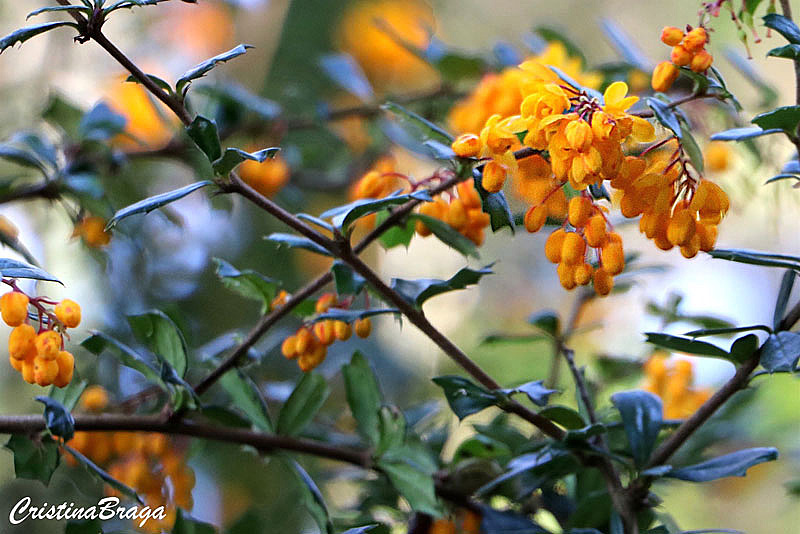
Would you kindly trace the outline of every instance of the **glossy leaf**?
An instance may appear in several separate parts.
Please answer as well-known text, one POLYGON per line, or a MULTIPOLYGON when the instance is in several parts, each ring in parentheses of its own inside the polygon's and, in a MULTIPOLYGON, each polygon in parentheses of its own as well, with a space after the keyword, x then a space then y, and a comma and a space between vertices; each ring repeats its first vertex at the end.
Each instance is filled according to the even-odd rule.
POLYGON ((494 233, 504 227, 508 227, 513 234, 515 230, 514 219, 503 191, 494 193, 490 193, 483 188, 482 183, 482 175, 480 170, 476 169, 473 172, 473 178, 474 186, 480 196, 482 204, 482 210, 490 216, 490 226, 494 233))
POLYGON ((237 269, 229 263, 219 258, 214 258, 215 270, 216 274, 227 288, 246 298, 255 300, 261 303, 261 313, 263 314, 267 312, 277 294, 279 283, 278 282, 255 271, 247 269, 241 271, 237 269))
POLYGON ((452 291, 464 289, 471 285, 477 285, 482 277, 493 273, 490 265, 480 269, 474 269, 467 267, 461 269, 448 280, 432 279, 416 279, 410 280, 394 278, 391 283, 392 289, 398 293, 409 302, 420 308, 426 300, 438 295, 452 291))
POLYGON ((83 392, 86 388, 88 384, 88 380, 84 379, 79 379, 73 376, 73 380, 64 388, 59 388, 55 386, 52 386, 48 394, 50 398, 64 406, 66 410, 71 411, 74 409, 83 392))
POLYGON ((197 182, 169 192, 153 196, 135 203, 117 211, 107 224, 107 229, 113 228, 118 222, 132 215, 143 213, 145 214, 171 203, 184 197, 199 189, 213 184, 213 182, 208 180, 197 182))
POLYGON ((238 166, 245 161, 254 161, 261 163, 272 158, 279 152, 280 148, 271 147, 251 153, 237 148, 227 148, 221 157, 212 164, 215 173, 220 176, 226 176, 238 166))
POLYGON ((401 205, 411 200, 419 200, 430 202, 433 200, 428 191, 424 190, 420 190, 409 194, 395 194, 378 199, 359 199, 348 204, 330 209, 321 214, 319 218, 326 219, 330 219, 333 226, 340 229, 346 233, 350 225, 362 217, 385 209, 391 206, 401 205))
POLYGON ((198 115, 186 129, 187 134, 207 157, 210 162, 215 162, 222 157, 222 148, 216 123, 200 115, 198 115))
POLYGON ((256 428, 264 432, 273 433, 273 426, 270 419, 266 403, 254 382, 237 367, 222 375, 219 380, 220 384, 230 396, 234 406, 243 412, 256 428))
POLYGON ((558 390, 551 389, 544 386, 543 380, 536 380, 521 385, 514 388, 506 389, 502 390, 504 394, 522 393, 526 395, 534 404, 541 407, 547 404, 551 395, 558 392, 558 390))
POLYGON ((144 505, 144 502, 134 489, 116 479, 88 458, 78 451, 67 445, 62 445, 66 450, 95 477, 119 492, 130 497, 139 503, 144 505))
POLYGON ((184 95, 188 89, 188 87, 191 82, 204 76, 219 64, 229 61, 246 53, 247 49, 254 47, 246 44, 241 44, 226 52, 213 57, 197 65, 182 75, 176 83, 176 93, 184 95))
POLYGON ((576 430, 585 427, 587 423, 583 418, 579 412, 569 407, 558 405, 554 405, 546 407, 539 411, 539 415, 545 417, 569 430, 576 430))
POLYGON ((543 310, 543 311, 535 313, 529 316, 527 320, 529 324, 540 330, 550 336, 558 336, 560 329, 560 320, 557 312, 550 310, 543 310))
POLYGON ((765 462, 776 460, 778 456, 777 449, 770 447, 762 447, 743 450, 721 456, 701 463, 681 468, 673 469, 665 476, 691 482, 706 482, 722 478, 734 476, 744 477, 748 468, 765 462))
POLYGON ((0 274, 5 278, 17 278, 32 279, 57 282, 63 285, 63 283, 52 275, 42 269, 14 259, 6 258, 0 258, 0 274))
POLYGON ((787 268, 800 272, 800 258, 786 255, 762 253, 754 251, 729 249, 715 249, 707 253, 712 257, 736 262, 770 267, 787 268))
POLYGON ((367 360, 360 352, 356 351, 353 355, 350 362, 342 367, 342 374, 344 379, 347 401, 356 423, 359 434, 369 443, 374 446, 380 441, 379 412, 382 402, 382 398, 376 378, 367 360))
POLYGON ((186 343, 182 333, 174 322, 165 314, 158 310, 152 310, 141 314, 128 316, 128 322, 133 332, 139 341, 143 343, 155 354, 170 365, 181 378, 185 375, 188 365, 188 360, 186 343))
POLYGON ((331 319, 351 323, 357 320, 384 314, 392 314, 399 315, 401 310, 394 308, 383 308, 355 309, 330 308, 328 311, 318 314, 313 317, 314 322, 331 319))
POLYGON ((775 13, 771 13, 763 16, 763 21, 766 26, 778 32, 792 44, 800 44, 800 30, 796 24, 790 19, 782 15, 775 13))
POLYGON ((299 434, 314 417, 324 403, 330 393, 329 387, 324 377, 316 372, 305 373, 282 408, 278 420, 276 428, 277 433, 290 436, 299 434))
POLYGON ((782 278, 781 285, 779 289, 773 314, 773 329, 778 330, 784 317, 788 303, 794 284, 797 274, 794 270, 786 270, 782 278))
POLYGON ((683 335, 690 337, 718 336, 755 330, 761 330, 772 334, 772 330, 766 325, 754 325, 752 326, 734 327, 701 329, 688 332, 683 335))
MULTIPOLYGON (((166 81, 159 77, 151 74, 146 74, 147 78, 151 81, 157 86, 169 94, 173 94, 172 88, 170 84, 166 81)), ((125 81, 129 83, 141 83, 140 80, 132 75, 129 75, 125 81)))
POLYGON ((768 51, 767 54, 768 57, 774 57, 791 59, 796 61, 800 59, 800 44, 790 44, 774 48, 768 51))
POLYGON ((750 121, 765 130, 774 129, 779 129, 791 135, 794 135, 800 122, 800 106, 793 105, 780 107, 760 114, 755 117, 750 121))
POLYGON ((621 392, 611 395, 611 400, 621 415, 623 425, 634 460, 637 466, 645 465, 655 445, 661 428, 663 407, 661 399, 654 394, 640 390, 621 392))
POLYGON ((53 473, 59 465, 60 457, 57 442, 46 436, 35 441, 23 434, 13 434, 4 447, 13 453, 14 475, 19 478, 41 481, 45 485, 49 484, 53 473))
POLYGON ((132 349, 107 335, 99 332, 92 332, 92 335, 81 343, 83 347, 95 355, 99 355, 108 350, 124 365, 137 371, 143 375, 150 381, 160 385, 164 390, 166 387, 161 378, 160 374, 150 363, 145 360, 132 349))
POLYGON ((739 363, 743 363, 747 360, 758 350, 760 343, 758 336, 754 334, 748 334, 735 340, 732 345, 729 352, 732 360, 739 363))
POLYGON ((393 115, 396 121, 408 132, 421 142, 432 140, 448 146, 452 143, 454 137, 439 126, 393 102, 388 102, 382 106, 383 110, 393 115))
POLYGON ((710 138, 711 140, 728 141, 737 141, 746 140, 766 135, 777 133, 782 133, 783 130, 778 128, 766 129, 759 127, 741 127, 727 130, 713 134, 710 138))
POLYGON ((367 281, 362 276, 355 272, 346 264, 340 260, 336 260, 331 269, 333 276, 337 294, 340 296, 349 295, 357 295, 363 288, 367 281))
POLYGON ((761 357, 760 362, 762 367, 771 373, 778 372, 792 372, 796 369, 800 355, 800 334, 789 332, 779 332, 770 336, 764 344, 761 350, 761 357))
POLYGON ((534 452, 523 454, 511 460, 506 466, 506 471, 501 475, 493 479, 475 491, 477 495, 485 495, 504 482, 527 472, 544 469, 552 462, 558 458, 568 455, 567 451, 555 450, 548 448, 544 448, 534 452))
POLYGON ((681 144, 687 154, 688 155, 693 166, 698 172, 702 174, 704 170, 704 159, 703 154, 692 134, 686 125, 682 124, 681 127, 683 131, 681 138, 681 144))
POLYGON ((17 43, 23 43, 31 38, 56 28, 67 26, 78 29, 76 22, 58 21, 56 22, 51 22, 19 29, 1 38, 0 39, 0 54, 17 43))
POLYGON ((672 131, 678 138, 682 138, 683 132, 680 122, 674 110, 661 100, 654 98, 646 98, 645 101, 648 107, 652 110, 657 121, 666 128, 672 131))
POLYGON ((331 253, 325 248, 306 237, 298 236, 292 234, 280 233, 273 233, 263 239, 292 248, 299 248, 327 256, 331 256, 331 253))
MULTIPOLYGON (((382 233, 379 239, 381 245, 387 249, 402 245, 408 247, 412 239, 416 234, 414 221, 407 219, 399 224, 396 224, 382 233)), ((376 213, 376 227, 384 222, 390 215, 389 209, 376 213)))
POLYGON ((499 392, 493 392, 462 377, 449 375, 433 378, 433 382, 443 389, 445 396, 450 407, 460 420, 484 409, 497 404, 505 399, 505 395, 499 392))

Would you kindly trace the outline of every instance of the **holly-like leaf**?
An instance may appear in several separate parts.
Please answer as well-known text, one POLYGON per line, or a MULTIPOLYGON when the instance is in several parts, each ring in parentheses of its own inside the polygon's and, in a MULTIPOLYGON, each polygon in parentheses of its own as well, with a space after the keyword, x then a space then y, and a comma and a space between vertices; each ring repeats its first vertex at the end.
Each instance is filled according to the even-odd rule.
POLYGON ((128 316, 128 323, 139 341, 147 345, 149 349, 161 359, 167 362, 181 378, 185 375, 188 365, 188 361, 186 343, 182 333, 171 319, 165 314, 158 310, 152 310, 141 314, 128 316))
POLYGON ((771 447, 763 447, 742 450, 693 465, 680 468, 674 468, 664 476, 692 482, 706 482, 722 478, 734 476, 744 477, 748 468, 765 462, 776 460, 778 456, 778 450, 771 447))
POLYGON ((514 218, 503 191, 492 193, 488 192, 482 185, 482 171, 476 168, 473 172, 473 180, 474 186, 480 196, 482 204, 482 211, 490 215, 490 226, 494 233, 504 227, 508 227, 513 234, 515 230, 514 218))
POLYGON ((791 43, 794 44, 800 44, 800 28, 790 19, 782 15, 775 13, 770 13, 763 17, 764 24, 769 28, 773 29, 779 33, 791 43))
POLYGON ((56 400, 45 396, 37 396, 36 400, 44 405, 44 416, 48 430, 54 435, 63 438, 65 442, 71 440, 75 432, 74 425, 74 419, 69 410, 56 400))
POLYGON ((391 283, 391 287, 408 301, 420 308, 424 302, 433 297, 448 292, 467 288, 468 286, 478 284, 481 278, 486 275, 493 274, 490 265, 480 269, 474 269, 467 267, 461 269, 448 280, 432 279, 418 279, 410 280, 394 278, 391 283))
POLYGON ((358 219, 367 215, 381 211, 391 206, 404 204, 411 200, 421 200, 427 202, 433 202, 432 198, 427 190, 421 190, 407 194, 393 194, 389 196, 378 199, 360 199, 345 205, 333 208, 321 214, 319 218, 326 219, 330 219, 333 226, 346 233, 350 225, 358 219))
POLYGON ((258 301, 262 304, 261 309, 262 315, 268 310, 278 291, 279 282, 250 269, 239 270, 229 263, 219 258, 214 258, 215 268, 215 272, 225 286, 243 297, 258 301))
MULTIPOLYGON (((381 245, 387 249, 402 245, 407 248, 416 233, 414 221, 407 219, 406 220, 387 229, 379 238, 381 245)), ((390 215, 390 211, 388 209, 376 213, 376 227, 384 222, 390 215)))
POLYGON ((213 57, 197 65, 182 75, 176 83, 176 93, 185 95, 191 82, 204 76, 219 64, 229 61, 246 53, 247 49, 254 47, 251 45, 241 44, 226 52, 213 57))
POLYGON ((782 130, 790 135, 794 135, 800 122, 800 106, 793 105, 780 107, 760 114, 755 117, 750 121, 765 130, 774 129, 782 130))
POLYGON ((292 248, 299 248, 327 256, 333 255, 325 248, 308 238, 291 234, 281 233, 273 233, 263 239, 292 248))
POLYGON ((462 377, 450 375, 433 378, 433 382, 442 388, 449 405, 453 412, 461 419, 507 400, 507 396, 503 393, 489 390, 462 377))
POLYGON ((222 157, 222 150, 218 130, 215 121, 205 118, 199 114, 186 129, 187 134, 207 157, 210 162, 215 162, 222 157))
POLYGON ((322 375, 310 371, 304 375, 288 399, 284 404, 279 415, 276 429, 278 434, 287 435, 298 435, 314 417, 324 403, 330 393, 330 388, 322 375))
POLYGON ((159 385, 163 389, 167 389, 161 378, 161 374, 147 361, 132 349, 113 338, 100 332, 92 332, 90 337, 84 340, 81 344, 85 349, 98 356, 105 351, 108 350, 124 365, 137 371, 150 381, 159 385))
POLYGON ((340 296, 347 295, 357 295, 363 288, 367 281, 362 276, 355 272, 346 264, 340 260, 336 260, 331 269, 333 276, 337 294, 340 296))
POLYGON ((532 402, 538 406, 545 406, 548 402, 550 396, 559 391, 545 387, 542 380, 538 380, 536 381, 532 381, 513 388, 501 390, 506 394, 509 395, 516 393, 524 393, 532 402))
POLYGON ((32 279, 56 282, 63 285, 63 283, 52 275, 42 269, 14 259, 6 258, 0 258, 0 275, 5 278, 19 278, 32 279))
POLYGON ((800 334, 789 332, 779 332, 769 336, 762 348, 760 363, 769 373, 780 372, 792 372, 796 369, 800 355, 800 334))
POLYGON ((14 471, 17 478, 38 480, 48 486, 53 473, 59 465, 60 457, 57 441, 47 438, 35 441, 25 435, 13 434, 4 446, 13 453, 14 471))
POLYGON ((773 48, 767 52, 767 57, 774 57, 791 59, 796 61, 796 60, 800 59, 800 44, 790 44, 779 47, 773 48))
POLYGON ((280 151, 280 148, 272 147, 251 153, 237 148, 227 148, 222 156, 212 164, 215 173, 220 176, 226 176, 243 162, 248 160, 260 163, 272 158, 280 151))
POLYGON ((235 368, 222 375, 219 381, 221 386, 227 391, 233 401, 233 405, 244 413, 256 428, 264 432, 273 433, 273 428, 265 401, 261 395, 255 383, 239 369, 235 368))
POLYGON ((359 434, 369 443, 374 446, 378 444, 380 437, 379 411, 382 403, 382 398, 376 378, 367 360, 360 352, 356 351, 353 355, 349 364, 343 365, 342 372, 345 384, 347 401, 356 423, 359 434))
POLYGON ((178 189, 165 193, 150 197, 121 209, 116 212, 107 224, 107 229, 112 228, 121 220, 135 214, 144 213, 148 213, 182 198, 201 188, 214 184, 209 179, 204 181, 196 182, 178 189))
POLYGON ((78 127, 80 135, 86 140, 105 141, 123 132, 125 128, 127 120, 124 116, 112 110, 106 103, 101 101, 94 106, 91 110, 84 115, 78 127))
POLYGON ((546 468, 553 461, 568 455, 567 451, 548 448, 544 448, 534 452, 526 453, 512 459, 506 466, 506 471, 501 475, 493 479, 475 491, 476 495, 485 495, 504 482, 527 472, 534 471, 540 471, 546 468))
POLYGON ((645 334, 647 342, 669 350, 702 356, 708 356, 726 359, 730 359, 730 354, 726 351, 712 344, 694 339, 680 336, 676 336, 668 334, 650 332, 645 334))
POLYGON ((36 36, 56 28, 66 26, 79 29, 75 22, 61 21, 56 21, 23 28, 16 30, 0 39, 0 54, 17 43, 22 43, 36 36))
POLYGON ((569 430, 576 430, 586 427, 587 424, 579 412, 571 408, 560 405, 552 405, 546 407, 539 411, 539 415, 545 417, 569 430))
POLYGON ((746 140, 766 135, 783 132, 784 131, 778 128, 766 129, 759 127, 741 127, 727 130, 713 134, 710 138, 711 140, 728 141, 739 141, 746 140))
POLYGON ((359 319, 363 319, 369 317, 386 314, 392 314, 399 315, 401 310, 394 308, 383 308, 355 309, 330 308, 328 311, 318 314, 312 318, 313 322, 331 319, 351 323, 359 319))
POLYGON ((651 393, 640 390, 621 392, 611 395, 611 400, 618 410, 621 416, 623 425, 631 450, 636 465, 640 467, 646 464, 655 445, 661 428, 663 408, 661 399, 651 393))
POLYGON ((421 221, 440 241, 464 255, 470 257, 478 257, 477 248, 474 243, 445 222, 430 216, 419 213, 409 214, 409 219, 421 221))

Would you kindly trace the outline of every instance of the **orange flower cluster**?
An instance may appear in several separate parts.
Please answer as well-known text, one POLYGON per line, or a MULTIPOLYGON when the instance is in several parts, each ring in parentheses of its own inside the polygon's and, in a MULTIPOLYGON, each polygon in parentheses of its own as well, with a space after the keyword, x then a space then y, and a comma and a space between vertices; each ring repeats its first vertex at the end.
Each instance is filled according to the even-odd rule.
MULTIPOLYGON (((151 507, 166 506, 166 519, 150 518, 140 529, 145 532, 154 534, 172 530, 178 508, 191 509, 193 505, 192 490, 195 484, 195 476, 192 468, 187 465, 185 452, 166 435, 158 433, 128 432, 92 432, 78 431, 67 444, 106 469, 112 477, 134 489, 143 496, 146 505, 151 507)), ((99 386, 89 386, 81 397, 80 406, 85 412, 96 413, 104 411, 109 405, 109 396, 106 390, 99 386)), ((105 491, 108 495, 121 497, 116 490, 108 486, 105 491)), ((75 460, 68 456, 68 462, 74 465, 75 460)))
MULTIPOLYGON (((485 228, 490 224, 490 216, 482 211, 482 205, 480 197, 472 181, 468 180, 457 185, 454 192, 444 193, 436 197, 434 202, 424 203, 418 208, 419 213, 444 221, 478 246, 482 245, 485 239, 485 228)), ((421 221, 416 222, 416 233, 424 238, 432 234, 431 230, 421 221)))
MULTIPOLYGON (((398 190, 407 190, 409 186, 408 182, 400 174, 395 171, 395 160, 389 156, 385 156, 378 159, 369 170, 358 179, 352 186, 350 190, 350 199, 354 201, 361 199, 376 199, 385 197, 398 190)), ((358 220, 357 224, 366 229, 372 228, 375 224, 376 214, 371 214, 358 220)))
POLYGON ((661 41, 672 48, 670 60, 659 63, 654 69, 651 80, 653 91, 667 92, 679 75, 678 67, 687 67, 698 73, 703 73, 712 65, 713 57, 704 47, 708 42, 708 34, 705 28, 701 26, 693 29, 687 25, 687 33, 676 27, 666 27, 662 29, 661 41))
POLYGON ((9 359, 11 366, 20 373, 26 382, 44 387, 53 384, 62 388, 71 382, 74 370, 74 356, 63 348, 63 332, 79 325, 81 318, 81 309, 77 303, 69 299, 65 299, 57 303, 43 297, 30 298, 14 286, 14 290, 0 297, 0 312, 5 323, 13 328, 8 340, 9 359), (39 316, 39 332, 29 322, 29 308, 32 304, 39 316), (55 304, 54 311, 47 310, 43 304, 55 304))
POLYGON ((719 186, 707 179, 690 174, 680 146, 668 157, 663 157, 667 152, 660 152, 648 158, 628 156, 618 177, 610 185, 624 192, 620 202, 620 211, 626 217, 633 218, 641 215, 639 226, 641 232, 654 241, 657 247, 663 250, 669 250, 675 246, 680 247, 681 253, 685 258, 692 258, 701 250, 707 252, 714 248, 717 236, 717 226, 729 208, 729 197, 719 186))
POLYGON ((693 368, 691 362, 681 359, 671 362, 667 359, 669 355, 662 351, 656 351, 644 365, 645 382, 641 388, 657 395, 662 399, 664 417, 670 419, 677 419, 689 417, 710 397, 712 392, 705 388, 700 389, 693 387, 693 368))
MULTIPOLYGON (((498 73, 487 73, 471 93, 453 106, 448 117, 449 123, 453 130, 460 133, 480 131, 492 115, 510 116, 518 113, 524 97, 523 89, 527 78, 526 74, 517 67, 509 67, 498 73)), ((550 42, 540 54, 531 57, 527 60, 556 67, 586 88, 597 89, 603 79, 598 73, 584 71, 580 58, 569 56, 566 48, 561 42, 550 42)))
MULTIPOLYGON (((372 326, 369 318, 355 319, 353 326, 347 322, 339 320, 325 319, 315 322, 312 327, 301 326, 295 334, 285 339, 281 347, 282 354, 288 359, 296 359, 299 367, 304 373, 312 370, 323 362, 327 354, 327 348, 337 340, 344 341, 350 338, 354 329, 358 337, 365 338, 370 335, 372 326)), ((339 307, 349 304, 345 302, 338 302, 335 293, 325 293, 318 298, 315 307, 316 314, 323 314, 333 307, 339 307)))

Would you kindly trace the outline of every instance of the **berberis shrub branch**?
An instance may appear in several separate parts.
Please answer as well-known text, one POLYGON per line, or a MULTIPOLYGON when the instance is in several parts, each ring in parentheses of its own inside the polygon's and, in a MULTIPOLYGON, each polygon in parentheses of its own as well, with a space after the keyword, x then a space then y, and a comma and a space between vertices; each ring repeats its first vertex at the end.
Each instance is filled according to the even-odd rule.
MULTIPOLYGON (((727 192, 709 177, 728 167, 737 141, 760 158, 762 135, 800 146, 800 103, 771 109, 777 99, 768 82, 752 76, 765 110, 752 118, 744 113, 708 48, 723 28, 739 33, 738 54, 768 34, 776 47, 767 52, 800 75, 800 32, 787 1, 725 0, 698 3, 698 19, 662 29, 663 60, 653 65, 613 21, 603 23, 620 55, 614 63, 591 68, 571 40, 549 28, 538 28, 525 53, 504 43, 487 54, 465 54, 432 37, 432 13, 423 3, 392 0, 352 3, 338 20, 337 53, 319 57, 320 70, 339 88, 338 101, 298 115, 225 79, 223 63, 246 60, 251 46, 241 43, 168 80, 143 71, 105 32, 107 20, 166 8, 190 17, 204 2, 158 0, 58 0, 29 14, 53 20, 24 27, 0 39, 1 59, 26 52, 15 47, 48 32, 72 32, 76 46, 99 46, 125 70, 111 100, 84 110, 54 95, 37 123, 0 144, 0 156, 15 172, 0 184, 0 203, 44 199, 74 225, 74 233, 101 264, 116 240, 136 240, 136 218, 175 217, 171 203, 190 195, 206 195, 229 211, 250 203, 254 213, 283 227, 264 239, 324 266, 320 274, 294 290, 273 275, 281 270, 269 260, 253 271, 216 257, 212 266, 231 299, 255 299, 263 313, 226 335, 211 353, 183 335, 192 320, 170 305, 128 316, 128 327, 69 336, 82 320, 78 302, 46 296, 61 281, 36 261, 9 218, 0 218, 0 241, 14 256, 0 259, 2 320, 10 326, 9 361, 44 407, 44 414, 0 415, 17 477, 49 482, 57 470, 73 477, 83 468, 100 479, 104 494, 134 505, 165 506, 165 513, 143 522, 75 519, 56 525, 69 534, 115 532, 122 528, 174 533, 271 532, 270 518, 255 522, 246 514, 216 527, 192 517, 195 472, 187 463, 199 443, 222 442, 248 456, 282 463, 302 507, 302 532, 343 533, 682 533, 658 496, 668 482, 702 483, 738 475, 778 457, 778 450, 752 435, 752 449, 716 448, 740 413, 728 407, 752 401, 745 393, 777 373, 798 373, 800 304, 790 298, 800 256, 714 248, 731 203, 727 192), (618 229, 631 221, 660 250, 678 249, 684 262, 701 255, 785 272, 771 324, 741 325, 681 311, 679 297, 648 307, 663 326, 691 323, 696 329, 683 335, 646 332, 649 354, 645 362, 596 358, 579 368, 571 345, 586 306, 625 293, 645 272, 618 229), (515 234, 547 232, 542 250, 564 290, 574 292, 573 312, 564 318, 531 302, 530 334, 493 334, 485 343, 526 345, 551 361, 549 374, 526 383, 527 372, 506 384, 495 379, 425 314, 425 303, 436 296, 478 285, 497 268, 478 251, 496 233, 515 234), (374 340, 353 353, 354 339, 370 337, 376 316, 391 315, 386 328, 417 328, 453 363, 454 374, 432 377, 439 402, 404 411, 385 399, 379 386, 406 387, 376 363, 388 357, 374 340), (404 246, 423 237, 463 254, 465 266, 446 279, 384 279, 361 253, 404 246), (120 183, 127 167, 166 159, 190 169, 197 181, 145 199, 141 183, 120 183), (345 169, 361 169, 349 187, 341 179, 328 193, 347 192, 347 203, 307 204, 309 213, 297 212, 305 185, 294 178, 345 169), (674 354, 728 360, 737 370, 714 391, 695 385, 693 361, 674 354), (265 398, 264 369, 280 355, 297 363, 290 394, 265 398), (393 153, 398 145, 435 170, 416 180, 393 153), (120 371, 132 373, 144 386, 126 397, 116 385, 120 371), (330 350, 352 354, 340 369, 319 372, 330 350), (348 488, 349 502, 326 503, 332 484, 348 488), (324 132, 335 152, 298 132, 324 132), (338 402, 342 421, 321 415, 320 409, 338 402), (708 336, 732 337, 730 350, 701 339, 708 336), (280 337, 268 350, 258 343, 272 332, 280 337), (325 150, 327 164, 321 171, 314 150, 325 150), (470 424, 458 421, 487 410, 470 424), (115 376, 95 372, 99 362, 115 376), (711 136, 706 124, 724 125, 711 136)), ((800 179, 796 157, 766 183, 800 179)))

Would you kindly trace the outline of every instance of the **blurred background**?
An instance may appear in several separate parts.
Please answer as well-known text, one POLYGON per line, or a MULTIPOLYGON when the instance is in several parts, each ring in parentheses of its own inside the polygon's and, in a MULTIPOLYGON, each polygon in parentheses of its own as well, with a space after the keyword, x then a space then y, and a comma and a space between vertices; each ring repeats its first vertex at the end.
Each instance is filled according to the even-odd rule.
MULTIPOLYGON (((658 39, 662 26, 697 23, 699 1, 639 2, 620 0, 569 0, 542 2, 455 0, 358 2, 319 0, 201 0, 197 6, 174 1, 159 6, 116 12, 105 28, 106 35, 148 72, 172 81, 196 63, 245 42, 256 48, 197 83, 196 92, 244 90, 279 103, 288 118, 313 122, 325 110, 360 104, 357 98, 341 90, 319 66, 323 55, 345 51, 355 57, 373 87, 372 101, 435 90, 443 82, 435 70, 399 46, 369 22, 383 16, 399 34, 421 48, 430 45, 429 33, 418 31, 423 20, 438 41, 471 55, 529 55, 541 38, 535 28, 552 28, 571 39, 586 57, 586 69, 621 61, 603 24, 621 29, 639 48, 645 66, 667 59, 668 49, 658 39)), ((246 331, 258 318, 259 306, 228 292, 214 275, 213 256, 284 281, 290 291, 328 267, 327 261, 308 253, 279 250, 261 237, 282 227, 239 199, 213 199, 197 193, 174 204, 170 210, 127 220, 104 249, 94 249, 71 237, 74 220, 58 203, 38 200, 1 204, 0 211, 20 229, 20 239, 43 266, 67 285, 40 284, 39 293, 78 300, 85 318, 72 340, 79 374, 107 387, 120 399, 142 388, 142 378, 76 346, 91 328, 129 337, 124 316, 156 306, 179 322, 198 361, 207 361, 229 346, 233 333, 246 331)), ((782 272, 714 260, 704 254, 687 261, 675 250, 663 253, 640 235, 635 224, 620 225, 627 251, 638 251, 641 269, 629 291, 589 303, 580 315, 581 333, 572 340, 580 364, 589 365, 590 378, 602 380, 592 363, 601 355, 639 365, 651 354, 641 333, 661 328, 661 319, 648 313, 648 302, 662 306, 680 294, 682 313, 718 316, 738 325, 770 324, 782 272)), ((504 230, 489 236, 474 267, 494 262, 495 273, 470 290, 443 295, 425 306, 428 318, 505 385, 543 378, 549 372, 550 344, 481 344, 490 333, 528 333, 527 316, 540 310, 555 309, 565 318, 577 299, 559 286, 555 270, 542 254, 545 235, 504 230)), ((800 477, 800 390, 796 380, 784 374, 757 380, 735 423, 723 428, 719 450, 774 445, 782 452, 778 461, 753 468, 747 478, 662 488, 665 504, 682 528, 733 527, 752 533, 794 532, 800 522, 800 504, 783 485, 800 477)), ((136 85, 122 82, 127 74, 97 45, 73 43, 70 31, 57 30, 0 55, 0 138, 7 139, 21 129, 45 129, 40 116, 56 96, 86 110, 102 100, 121 112, 127 108, 129 131, 151 148, 166 145, 176 128, 174 120, 155 111, 136 85)), ((233 134, 228 145, 261 148, 279 142, 292 175, 276 198, 286 208, 317 214, 347 198, 347 185, 358 178, 378 153, 391 152, 397 170, 419 179, 431 174, 435 166, 405 150, 375 140, 376 128, 365 120, 341 121, 282 134, 254 119, 245 134, 233 134)), ((721 226, 717 246, 800 254, 800 194, 786 181, 762 186, 791 156, 791 145, 780 136, 757 141, 759 154, 733 142, 721 150, 722 164, 708 165, 709 173, 731 196, 731 210, 721 226)), ((190 463, 197 475, 192 515, 218 525, 230 525, 246 511, 269 518, 276 532, 314 532, 292 494, 277 483, 283 475, 279 464, 253 462, 252 452, 212 443, 193 443, 190 463)), ((320 370, 332 380, 333 395, 323 410, 323 420, 339 425, 343 395, 338 370, 357 347, 371 358, 387 397, 403 408, 443 399, 428 378, 457 371, 421 333, 388 317, 376 319, 373 337, 334 345, 320 370)), ((750 40, 751 61, 726 15, 713 19, 710 52, 742 106, 744 123, 770 100, 782 106, 794 103, 794 79, 789 61, 764 57, 779 39, 750 40)), ((185 163, 132 156, 102 180, 113 208, 196 180, 197 169, 185 163)), ((466 260, 437 241, 415 237, 408 248, 368 249, 366 257, 385 277, 450 277, 466 260)), ((0 454, 0 509, 5 513, 23 494, 51 502, 67 500, 94 502, 99 487, 62 467, 50 487, 13 478, 12 455, 0 454)), ((260 343, 251 356, 260 362, 248 369, 272 403, 284 399, 299 376, 295 363, 284 360, 277 347, 298 324, 286 319, 260 343)), ((41 411, 33 399, 41 388, 24 384, 8 365, 0 366, 0 411, 6 414, 41 411)), ((728 115, 694 103, 684 108, 697 126, 696 138, 706 147, 709 134, 732 126, 728 115)), ((734 372, 729 362, 692 357, 697 387, 716 387, 734 372)), ((48 3, 0 0, 0 33, 4 35, 25 24, 26 13, 48 3)), ((335 490, 346 479, 324 486, 333 507, 348 506, 353 495, 335 490)), ((419 110, 446 124, 446 99, 436 98, 419 110)), ((603 408, 612 390, 638 386, 638 375, 614 382, 598 396, 603 408)), ((27 523, 17 530, 3 526, 2 532, 61 532, 61 526, 27 523)), ((309 460, 309 469, 324 479, 330 464, 309 460)), ((566 380, 558 403, 574 404, 566 380)), ((692 327, 677 322, 668 331, 681 334, 692 327)), ((470 431, 464 423, 452 439, 455 443, 470 431)), ((455 93, 469 90, 474 81, 456 84, 455 93)), ((0 174, 9 176, 17 170, 3 163, 0 174)), ((648 90, 647 77, 637 88, 648 90)), ((712 340, 726 347, 730 339, 712 340)))

